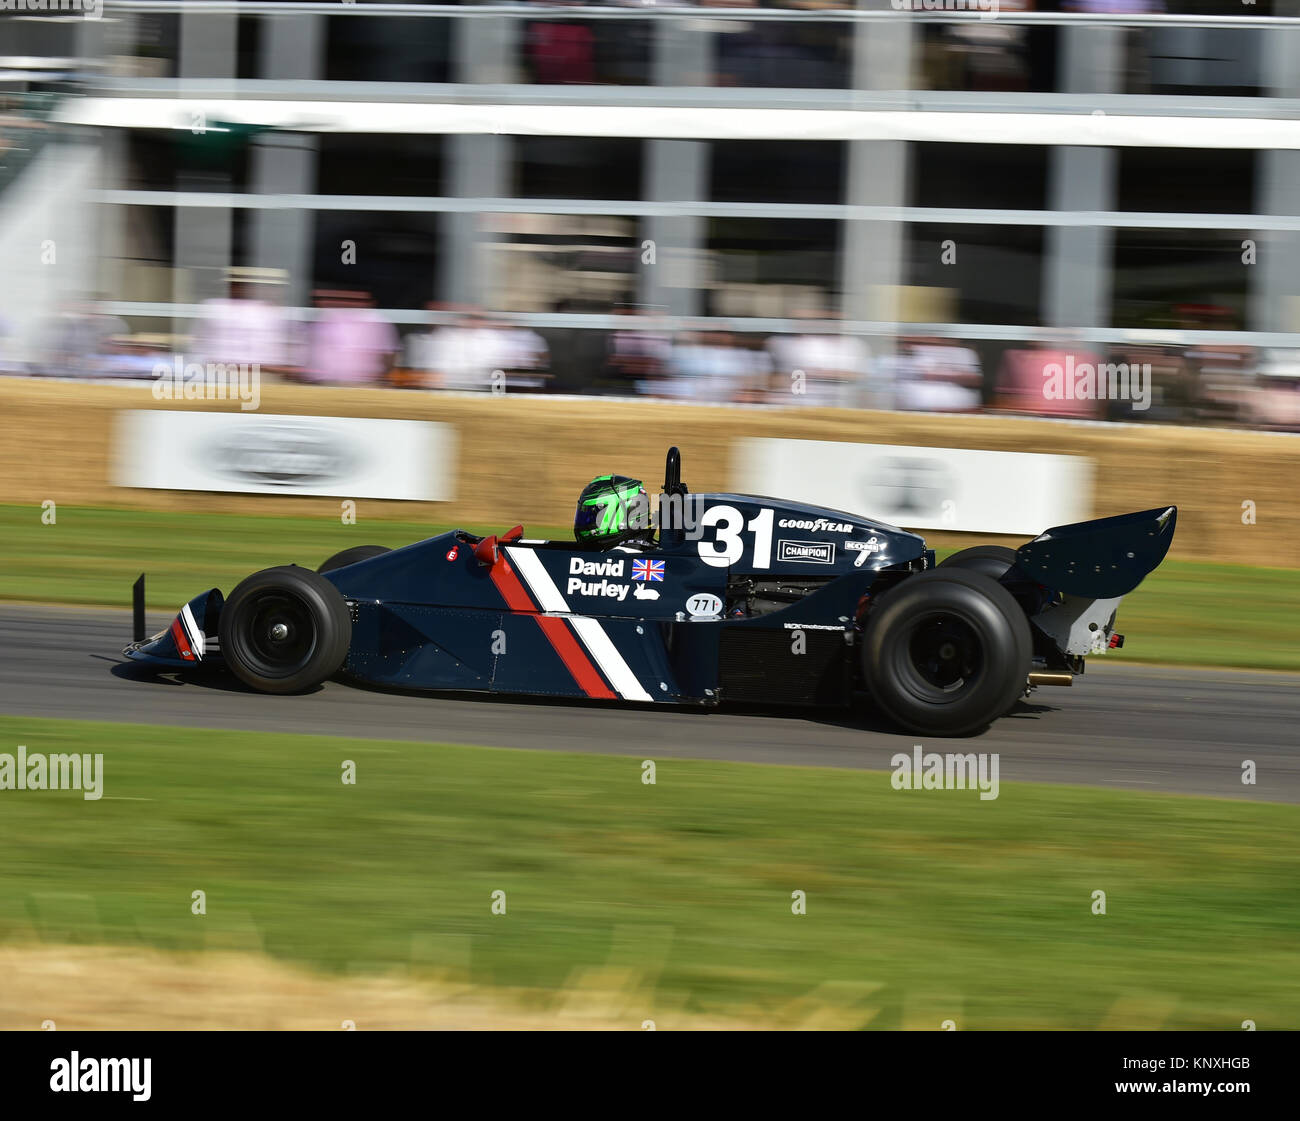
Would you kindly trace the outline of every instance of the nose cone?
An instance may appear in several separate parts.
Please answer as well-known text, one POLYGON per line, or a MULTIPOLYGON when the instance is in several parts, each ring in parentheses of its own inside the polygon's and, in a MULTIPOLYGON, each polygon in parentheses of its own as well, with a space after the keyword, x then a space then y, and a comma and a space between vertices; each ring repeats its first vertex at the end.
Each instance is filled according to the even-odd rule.
POLYGON ((219 653, 218 622, 224 596, 218 589, 214 588, 195 597, 185 605, 165 630, 140 642, 133 642, 125 648, 124 655, 138 660, 155 662, 175 666, 195 666, 219 653))

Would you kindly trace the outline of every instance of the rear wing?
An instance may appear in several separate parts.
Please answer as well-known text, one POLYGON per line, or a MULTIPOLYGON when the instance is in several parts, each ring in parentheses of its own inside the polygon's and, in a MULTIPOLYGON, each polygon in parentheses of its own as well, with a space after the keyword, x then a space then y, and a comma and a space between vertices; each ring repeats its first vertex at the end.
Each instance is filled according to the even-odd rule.
POLYGON ((1037 582, 1067 595, 1092 599, 1115 599, 1130 592, 1165 559, 1173 538, 1178 509, 1172 506, 1055 527, 1017 549, 1017 567, 1037 582))

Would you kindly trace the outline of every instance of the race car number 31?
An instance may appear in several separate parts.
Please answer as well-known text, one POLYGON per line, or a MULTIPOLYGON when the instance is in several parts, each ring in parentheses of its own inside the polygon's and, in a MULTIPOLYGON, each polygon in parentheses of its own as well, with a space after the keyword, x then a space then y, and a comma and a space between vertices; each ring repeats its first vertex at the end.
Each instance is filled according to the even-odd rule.
POLYGON ((701 527, 716 527, 715 539, 711 541, 700 540, 698 547, 699 556, 706 564, 716 567, 726 567, 739 561, 745 552, 745 533, 752 534, 753 543, 752 566, 756 569, 770 568, 772 534, 774 513, 772 509, 763 509, 746 524, 740 511, 729 505, 716 505, 708 508, 700 518, 701 527))

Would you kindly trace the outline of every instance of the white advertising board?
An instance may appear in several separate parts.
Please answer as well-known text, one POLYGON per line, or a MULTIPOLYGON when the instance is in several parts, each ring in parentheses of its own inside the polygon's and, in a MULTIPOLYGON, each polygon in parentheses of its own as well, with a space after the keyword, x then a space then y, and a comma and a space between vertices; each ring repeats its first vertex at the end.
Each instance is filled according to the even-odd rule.
POLYGON ((732 472, 736 491, 808 502, 908 528, 1033 536, 1050 527, 1086 520, 1092 516, 1092 461, 1077 456, 819 441, 750 438, 739 440, 733 452, 732 472))
POLYGON ((118 486, 159 489, 443 501, 455 498, 454 429, 449 425, 422 421, 153 409, 123 411, 117 415, 113 482, 118 486))

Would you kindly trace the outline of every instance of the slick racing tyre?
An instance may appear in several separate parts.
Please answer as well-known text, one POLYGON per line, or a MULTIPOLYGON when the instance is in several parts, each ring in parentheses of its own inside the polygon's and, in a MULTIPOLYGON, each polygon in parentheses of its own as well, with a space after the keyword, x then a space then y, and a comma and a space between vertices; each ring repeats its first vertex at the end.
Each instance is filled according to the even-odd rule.
POLYGON ((338 589, 318 574, 296 566, 283 566, 257 572, 240 583, 226 600, 221 613, 219 627, 222 656, 237 677, 257 691, 280 694, 301 692, 314 688, 340 670, 351 642, 351 622, 346 604, 338 589))
POLYGON ((323 574, 352 564, 378 556, 391 551, 388 547, 377 545, 360 545, 341 551, 331 556, 320 565, 316 571, 323 574))
POLYGON ((1028 620, 1009 592, 986 575, 956 567, 931 570, 906 579, 881 597, 868 618, 862 650, 864 681, 874 701, 884 713, 909 733, 959 736, 978 731, 1009 711, 1023 692, 1033 653, 1028 620))
POLYGON ((1016 551, 1006 546, 994 545, 984 545, 971 547, 958 551, 939 563, 938 568, 958 568, 980 573, 998 581, 1017 561, 1016 551))

